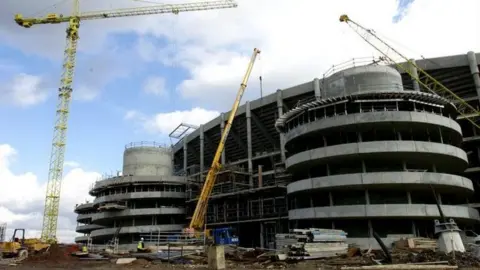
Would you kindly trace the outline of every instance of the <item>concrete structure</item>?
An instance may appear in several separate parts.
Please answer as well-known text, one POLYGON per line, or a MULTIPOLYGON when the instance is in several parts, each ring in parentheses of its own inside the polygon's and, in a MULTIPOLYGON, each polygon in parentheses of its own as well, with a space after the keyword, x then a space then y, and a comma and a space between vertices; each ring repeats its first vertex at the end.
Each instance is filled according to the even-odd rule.
MULTIPOLYGON (((236 167, 226 175, 242 179, 226 183, 221 179, 210 202, 207 227, 230 225, 238 229, 242 246, 266 246, 271 244, 275 233, 285 232, 294 225, 287 222, 288 216, 285 196, 287 191, 286 184, 291 180, 284 170, 284 166, 287 155, 285 148, 285 134, 275 131, 275 122, 280 115, 295 108, 299 101, 319 97, 327 97, 325 83, 334 81, 335 76, 327 74, 325 82, 322 76, 296 86, 277 91, 260 99, 248 101, 239 108, 221 162, 236 167)), ((400 145, 396 147, 408 147, 415 156, 417 147, 426 147, 425 155, 435 155, 439 157, 437 161, 453 160, 456 171, 442 175, 439 171, 410 173, 414 178, 402 176, 398 181, 425 182, 439 181, 437 187, 445 186, 441 182, 454 182, 453 186, 464 195, 471 194, 473 187, 477 186, 480 173, 480 132, 474 131, 466 120, 458 120, 464 136, 463 152, 457 147, 441 144, 442 149, 437 148, 435 143, 416 145, 400 145), (465 172, 467 177, 473 180, 473 184, 467 179, 461 177, 459 169, 466 166, 465 151, 471 164, 465 172), (452 156, 441 151, 452 151, 452 156)), ((198 189, 204 179, 220 137, 224 121, 229 114, 226 112, 197 129, 174 145, 174 165, 178 174, 188 174, 191 180, 188 190, 187 216, 191 215, 198 189)), ((420 60, 416 63, 460 96, 467 99, 477 107, 480 97, 480 82, 478 76, 478 66, 480 62, 480 54, 469 53, 467 54, 420 60)), ((405 89, 420 90, 420 86, 406 74, 401 75, 401 88, 397 73, 388 70, 386 77, 397 81, 397 86, 392 85, 387 78, 376 86, 369 85, 374 90, 388 90, 393 92, 405 89), (381 87, 383 83, 390 84, 390 88, 381 87)), ((439 115, 428 114, 430 117, 419 122, 417 127, 434 127, 451 133, 458 146, 459 134, 458 124, 439 115)), ((476 219, 476 212, 470 208, 457 206, 448 196, 443 195, 442 203, 450 205, 443 210, 455 218, 463 216, 464 224, 459 222, 461 227, 476 219)), ((391 208, 386 207, 373 209, 363 204, 349 209, 331 208, 322 208, 327 213, 334 214, 333 210, 339 210, 343 213, 354 212, 363 213, 363 221, 368 220, 367 216, 384 215, 391 212, 391 208)), ((431 208, 431 202, 421 205, 415 204, 414 209, 407 202, 403 211, 406 216, 407 212, 428 213, 434 218, 436 210, 431 208)), ((409 117, 414 123, 415 111, 398 111, 394 114, 384 116, 400 118, 409 117)), ((360 171, 350 181, 377 181, 378 179, 366 179, 360 171)), ((445 102, 430 96, 421 97, 434 104, 445 102)), ((475 193, 474 197, 467 199, 470 205, 474 202, 480 202, 480 197, 475 193)), ((362 83, 357 83, 357 89, 352 92, 363 92, 362 83)), ((379 116, 370 121, 382 120, 379 116)), ((384 148, 389 150, 390 145, 386 144, 384 148)), ((347 86, 351 83, 346 77, 347 86)), ((369 120, 364 118, 366 126, 369 120)))
POLYGON ((0 223, 0 242, 4 242, 7 237, 6 234, 7 224, 5 223, 0 223))
POLYGON ((152 143, 141 142, 143 143, 133 143, 126 146, 123 158, 123 173, 97 181, 91 189, 89 194, 95 197, 92 203, 78 205, 75 210, 78 214, 77 221, 83 224, 77 227, 77 232, 86 234, 76 238, 76 242, 84 242, 90 237, 93 244, 104 244, 117 239, 120 247, 134 248, 141 234, 146 234, 170 231, 177 231, 183 229, 185 222, 185 177, 172 176, 172 156, 171 149, 152 143))
POLYGON ((97 229, 101 229, 104 227, 99 225, 93 224, 92 219, 93 215, 96 213, 96 209, 94 208, 94 204, 90 202, 86 202, 84 203, 76 205, 74 211, 77 215, 77 223, 76 232, 83 235, 75 237, 75 242, 80 243, 87 243, 90 234, 93 230, 97 229))
MULTIPOLYGON (((313 221, 316 227, 343 229, 349 233, 349 237, 362 235, 370 243, 371 228, 377 230, 383 222, 397 222, 391 229, 422 234, 433 231, 433 222, 425 221, 439 217, 427 187, 431 183, 438 191, 445 214, 455 219, 461 228, 472 227, 479 215, 472 207, 480 206, 479 192, 471 193, 479 186, 480 166, 480 131, 476 130, 465 120, 453 121, 454 113, 452 105, 440 98, 419 92, 422 88, 406 74, 401 74, 401 79, 394 70, 383 67, 368 66, 363 68, 345 69, 341 73, 332 72, 293 87, 282 89, 256 100, 248 101, 239 108, 221 160, 225 168, 220 174, 209 204, 207 216, 207 227, 231 226, 236 228, 242 246, 271 246, 275 240, 274 235, 313 221), (323 97, 323 105, 312 103, 317 108, 324 105, 330 116, 347 111, 347 115, 339 115, 316 121, 304 122, 298 130, 311 134, 317 130, 327 134, 304 141, 319 150, 300 151, 295 141, 298 134, 293 130, 280 133, 275 128, 275 121, 286 112, 293 113, 301 101, 307 103, 323 97), (326 166, 320 167, 318 176, 308 180, 298 168, 310 162, 303 152, 314 154, 316 159, 328 165, 329 175, 325 175, 326 166), (309 200, 304 208, 301 195, 305 192, 325 195, 314 197, 313 209, 309 200), (347 219, 358 221, 358 229, 348 229, 347 219), (331 164, 330 160, 348 160, 348 164, 331 164), (369 162, 366 157, 382 157, 379 162, 369 162), (285 169, 285 163, 293 173, 293 178, 285 169), (291 200, 287 201, 287 185, 291 200), (395 99, 403 106, 392 104, 395 99), (401 162, 386 164, 396 159, 401 162), (325 136, 327 145, 322 145, 325 136), (377 105, 384 110, 378 112, 377 105), (373 132, 379 128, 383 132, 373 132)), ((100 243, 111 239, 119 227, 122 243, 135 242, 140 232, 147 232, 158 227, 151 215, 162 216, 159 206, 171 200, 158 199, 170 196, 182 210, 183 177, 168 176, 169 169, 166 156, 141 164, 150 154, 141 155, 138 159, 133 152, 125 158, 124 175, 133 175, 113 178, 97 182, 91 192, 96 198, 93 204, 82 205, 76 208, 79 222, 87 222, 77 228, 100 243), (117 201, 127 202, 125 210, 96 213, 98 208, 117 201), (160 189, 174 184, 181 191, 162 193, 160 189), (91 223, 104 227, 90 230, 91 223)), ((190 133, 173 146, 173 175, 187 175, 189 180, 186 190, 186 214, 191 217, 198 194, 220 138, 228 111, 190 133)), ((468 54, 418 60, 417 64, 475 107, 480 105, 480 80, 479 76, 480 54, 468 54)), ((172 225, 164 219, 156 223, 172 225)), ((76 240, 87 240, 85 235, 76 240)), ((180 224, 173 224, 175 228, 181 228, 180 224)), ((174 223, 183 223, 181 218, 174 223)))
POLYGON ((457 114, 453 104, 435 94, 403 89, 401 75, 395 69, 385 66, 372 65, 346 69, 327 78, 324 88, 325 98, 308 101, 289 111, 278 119, 276 126, 285 135, 285 148, 287 152, 286 167, 293 175, 293 182, 286 187, 289 198, 289 219, 296 228, 320 227, 341 229, 348 232, 350 238, 373 238, 373 230, 386 239, 388 235, 408 234, 427 237, 434 237, 434 221, 439 215, 431 187, 435 189, 446 215, 463 224, 475 224, 480 218, 477 210, 460 204, 467 204, 474 191, 472 182, 461 175, 468 166, 467 154, 461 149, 462 135, 460 125, 454 120, 457 114))

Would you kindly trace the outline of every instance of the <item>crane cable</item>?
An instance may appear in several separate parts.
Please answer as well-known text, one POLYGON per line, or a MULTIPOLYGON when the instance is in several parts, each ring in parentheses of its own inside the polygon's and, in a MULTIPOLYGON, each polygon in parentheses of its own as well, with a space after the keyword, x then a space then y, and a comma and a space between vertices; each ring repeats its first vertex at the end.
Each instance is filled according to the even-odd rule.
POLYGON ((258 57, 260 69, 259 82, 260 100, 260 114, 258 118, 261 120, 263 118, 264 114, 264 110, 263 95, 264 97, 263 88, 263 61, 261 61, 261 54, 259 54, 258 57))
POLYGON ((69 0, 59 0, 59 1, 40 10, 29 15, 29 17, 34 17, 40 14, 44 13, 48 10, 56 8, 60 5, 62 5, 69 0))

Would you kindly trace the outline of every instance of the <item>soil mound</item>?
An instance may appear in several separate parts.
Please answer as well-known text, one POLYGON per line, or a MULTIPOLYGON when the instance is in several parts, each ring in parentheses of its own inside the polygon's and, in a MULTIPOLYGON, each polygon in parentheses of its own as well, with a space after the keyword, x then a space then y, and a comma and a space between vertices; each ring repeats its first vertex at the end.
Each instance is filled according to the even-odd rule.
POLYGON ((37 254, 30 254, 26 261, 29 262, 33 262, 37 263, 39 262, 59 264, 60 263, 67 263, 74 262, 78 260, 76 257, 71 256, 71 247, 63 245, 52 244, 48 250, 44 252, 41 252, 37 254))

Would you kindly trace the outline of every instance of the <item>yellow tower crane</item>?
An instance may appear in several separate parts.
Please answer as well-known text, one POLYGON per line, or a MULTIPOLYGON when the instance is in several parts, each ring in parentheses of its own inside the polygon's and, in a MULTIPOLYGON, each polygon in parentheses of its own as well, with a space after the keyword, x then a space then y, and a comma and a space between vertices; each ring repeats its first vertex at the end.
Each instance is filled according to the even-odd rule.
POLYGON ((206 177, 206 179, 201 191, 195 210, 188 228, 185 230, 190 234, 194 234, 195 230, 200 231, 202 230, 205 223, 205 215, 207 210, 208 202, 211 193, 216 180, 217 174, 221 168, 220 159, 226 143, 232 124, 248 82, 251 73, 257 56, 260 52, 260 49, 255 48, 252 55, 245 74, 241 83, 234 102, 224 129, 210 168, 206 177))
POLYGON ((479 116, 480 116, 480 112, 467 102, 421 68, 413 61, 406 57, 380 38, 373 30, 366 28, 356 22, 351 20, 347 15, 341 15, 339 20, 346 23, 363 39, 384 56, 380 58, 390 64, 394 65, 408 74, 417 82, 427 90, 445 98, 456 105, 456 108, 459 114, 473 124, 476 128, 480 129, 480 125, 473 120, 479 116), (423 80, 407 66, 398 63, 392 58, 396 58, 400 59, 412 67, 416 68, 418 73, 423 76, 423 80))
POLYGON ((63 68, 58 95, 58 102, 56 110, 56 119, 50 159, 49 170, 45 203, 42 233, 41 237, 43 241, 50 242, 56 242, 56 234, 59 206, 61 186, 61 182, 63 175, 64 156, 66 147, 66 138, 68 122, 69 110, 75 66, 75 61, 79 36, 80 21, 145 15, 162 14, 168 13, 175 14, 182 12, 233 8, 237 7, 237 3, 233 0, 223 0, 174 4, 165 4, 132 8, 128 8, 113 10, 99 11, 80 13, 79 8, 79 0, 73 0, 73 11, 71 15, 67 16, 60 14, 51 13, 41 18, 25 18, 20 14, 15 15, 15 22, 21 26, 27 28, 40 24, 49 24, 68 23, 66 34, 66 48, 64 52, 63 68))

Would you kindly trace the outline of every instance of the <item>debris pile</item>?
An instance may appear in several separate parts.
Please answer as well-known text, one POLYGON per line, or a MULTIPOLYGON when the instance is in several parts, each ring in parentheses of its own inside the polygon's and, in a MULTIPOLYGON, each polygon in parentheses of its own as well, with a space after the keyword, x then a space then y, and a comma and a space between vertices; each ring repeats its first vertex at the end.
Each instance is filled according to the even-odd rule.
POLYGON ((331 257, 346 254, 348 250, 348 244, 346 243, 347 233, 342 230, 312 228, 307 229, 295 229, 289 234, 276 234, 276 245, 281 251, 279 252, 287 255, 289 259, 313 259, 331 257))
POLYGON ((45 252, 41 252, 37 254, 29 254, 29 256, 26 260, 26 263, 39 263, 39 262, 47 264, 67 264, 74 263, 79 260, 71 255, 71 250, 74 249, 70 246, 60 245, 56 244, 52 244, 45 252))
POLYGON ((457 265, 460 267, 480 267, 480 259, 474 253, 469 251, 465 252, 458 252, 446 254, 442 252, 426 249, 419 252, 398 252, 392 253, 393 260, 397 263, 416 263, 441 262, 445 264, 453 265, 457 265))

